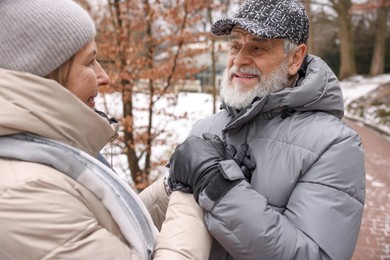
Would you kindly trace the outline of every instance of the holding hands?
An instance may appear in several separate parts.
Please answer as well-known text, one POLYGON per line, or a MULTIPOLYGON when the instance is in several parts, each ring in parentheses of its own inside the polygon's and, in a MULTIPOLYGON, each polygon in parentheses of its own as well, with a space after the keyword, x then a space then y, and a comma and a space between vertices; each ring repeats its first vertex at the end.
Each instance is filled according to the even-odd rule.
POLYGON ((206 189, 206 194, 214 201, 218 200, 240 181, 245 178, 250 182, 251 171, 255 169, 255 164, 247 154, 248 148, 248 144, 242 144, 238 150, 232 145, 226 145, 217 135, 206 133, 202 135, 203 138, 192 136, 185 140, 182 144, 178 145, 168 164, 169 169, 169 182, 171 190, 185 190, 184 186, 191 189, 197 201, 200 193, 206 189), (233 173, 228 173, 229 169, 239 169, 233 173))

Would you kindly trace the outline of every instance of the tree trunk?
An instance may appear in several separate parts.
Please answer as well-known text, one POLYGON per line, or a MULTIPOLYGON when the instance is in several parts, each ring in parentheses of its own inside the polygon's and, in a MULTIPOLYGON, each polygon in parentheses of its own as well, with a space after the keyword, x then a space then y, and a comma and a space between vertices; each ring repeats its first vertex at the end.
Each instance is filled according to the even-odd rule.
MULTIPOLYGON (((149 79, 149 93, 148 116, 148 121, 146 137, 145 146, 145 164, 143 173, 140 177, 140 184, 144 184, 146 188, 148 185, 148 177, 150 172, 151 164, 151 160, 152 148, 151 150, 152 142, 152 136, 153 120, 154 104, 153 100, 155 95, 154 88, 154 81, 151 79, 149 79)), ((150 7, 150 3, 146 0, 144 3, 145 15, 149 18, 149 22, 146 26, 146 35, 151 41, 146 43, 145 48, 147 51, 146 58, 147 56, 147 65, 148 69, 153 70, 154 66, 154 62, 153 61, 155 53, 154 52, 155 48, 155 44, 151 40, 153 38, 153 34, 152 25, 154 21, 154 11, 150 7)))
POLYGON ((389 7, 383 7, 377 9, 376 32, 375 40, 371 65, 370 71, 370 75, 376 75, 384 73, 385 55, 385 51, 386 51, 385 47, 387 30, 387 19, 389 7))
MULTIPOLYGON (((125 153, 127 157, 132 179, 136 182, 136 177, 141 171, 138 162, 136 151, 136 147, 134 135, 134 125, 133 110, 132 93, 133 95, 132 87, 132 83, 125 79, 122 79, 120 83, 122 91, 123 112, 124 124, 125 129, 124 134, 125 153)), ((115 0, 111 3, 113 10, 115 19, 114 28, 116 24, 119 35, 116 41, 117 47, 119 50, 116 58, 120 61, 119 65, 120 67, 120 71, 126 71, 127 66, 126 55, 125 56, 127 46, 130 46, 130 41, 123 42, 123 39, 130 39, 130 30, 126 30, 126 26, 131 27, 125 23, 121 14, 120 0, 115 0)))
POLYGON ((138 159, 136 153, 136 146, 134 138, 134 130, 133 111, 132 94, 131 85, 123 83, 123 89, 122 94, 123 100, 123 117, 126 122, 124 125, 126 128, 124 132, 124 143, 126 148, 125 153, 127 157, 132 179, 133 179, 134 183, 137 183, 137 176, 140 174, 141 170, 138 163, 138 159))
MULTIPOLYGON (((213 112, 215 115, 216 111, 216 98, 217 94, 216 78, 216 67, 215 48, 215 40, 213 36, 211 36, 211 56, 212 80, 212 86, 213 106, 213 112)), ((211 6, 212 2, 211 0, 207 8, 208 19, 211 26, 213 24, 212 13, 212 8, 211 6)))
POLYGON ((314 37, 313 30, 312 21, 311 4, 311 0, 305 0, 304 3, 305 9, 307 13, 309 20, 309 36, 308 40, 307 45, 308 46, 307 53, 310 54, 314 53, 314 50, 315 46, 313 45, 314 41, 314 37))
POLYGON ((342 0, 334 1, 336 0, 331 0, 335 10, 338 14, 339 33, 340 47, 340 67, 338 76, 340 80, 344 79, 355 74, 356 74, 356 62, 354 52, 355 54, 353 39, 352 30, 351 17, 350 10, 352 5, 351 0, 342 0))

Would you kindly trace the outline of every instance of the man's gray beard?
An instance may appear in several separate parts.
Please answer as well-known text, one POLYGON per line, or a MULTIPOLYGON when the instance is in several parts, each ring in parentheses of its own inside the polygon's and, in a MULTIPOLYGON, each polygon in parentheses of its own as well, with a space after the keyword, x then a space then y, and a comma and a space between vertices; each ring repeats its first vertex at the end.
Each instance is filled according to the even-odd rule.
POLYGON ((261 74, 259 70, 253 68, 247 67, 242 67, 238 68, 234 65, 230 70, 230 74, 227 68, 225 70, 222 77, 220 95, 225 104, 236 109, 241 109, 251 104, 251 103, 255 97, 263 97, 271 93, 274 93, 284 89, 288 82, 288 69, 287 60, 284 60, 279 68, 267 74, 261 74), (242 91, 242 87, 240 83, 232 84, 231 75, 238 72, 252 74, 256 74, 260 81, 256 86, 251 89, 246 91, 242 91))

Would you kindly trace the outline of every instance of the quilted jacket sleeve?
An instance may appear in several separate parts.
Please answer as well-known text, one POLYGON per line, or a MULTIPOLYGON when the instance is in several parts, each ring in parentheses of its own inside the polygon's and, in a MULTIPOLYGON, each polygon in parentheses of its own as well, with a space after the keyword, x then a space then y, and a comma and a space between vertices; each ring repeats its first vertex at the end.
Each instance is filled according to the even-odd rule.
POLYGON ((208 259, 211 245, 211 238, 203 220, 203 211, 195 201, 192 194, 188 194, 180 192, 175 192, 168 198, 164 188, 163 178, 161 178, 140 193, 141 200, 143 201, 152 217, 154 222, 160 231, 154 253, 153 259, 170 259, 174 260, 197 259, 197 260, 208 259))
POLYGON ((200 260, 207 260, 209 256, 211 245, 211 238, 207 230, 203 221, 203 211, 195 201, 192 194, 176 191, 171 194, 166 217, 159 235, 155 249, 153 259, 158 260, 166 259, 175 260, 195 259, 200 260))
POLYGON ((169 199, 165 191, 163 182, 164 178, 160 178, 144 190, 139 194, 141 200, 142 200, 150 214, 154 223, 159 230, 161 230, 162 223, 164 222, 167 209, 169 201, 169 199))

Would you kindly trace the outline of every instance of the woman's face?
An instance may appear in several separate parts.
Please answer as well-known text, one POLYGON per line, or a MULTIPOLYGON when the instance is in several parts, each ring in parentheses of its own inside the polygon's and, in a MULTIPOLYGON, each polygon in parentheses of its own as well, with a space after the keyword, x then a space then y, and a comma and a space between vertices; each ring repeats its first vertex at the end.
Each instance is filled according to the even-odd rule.
POLYGON ((64 64, 64 71, 69 72, 65 75, 61 75, 65 77, 62 82, 65 87, 91 108, 95 108, 95 98, 98 94, 98 89, 100 86, 109 84, 109 78, 108 76, 96 59, 97 50, 95 41, 93 40, 84 47, 78 52, 75 55, 71 61, 64 64))

